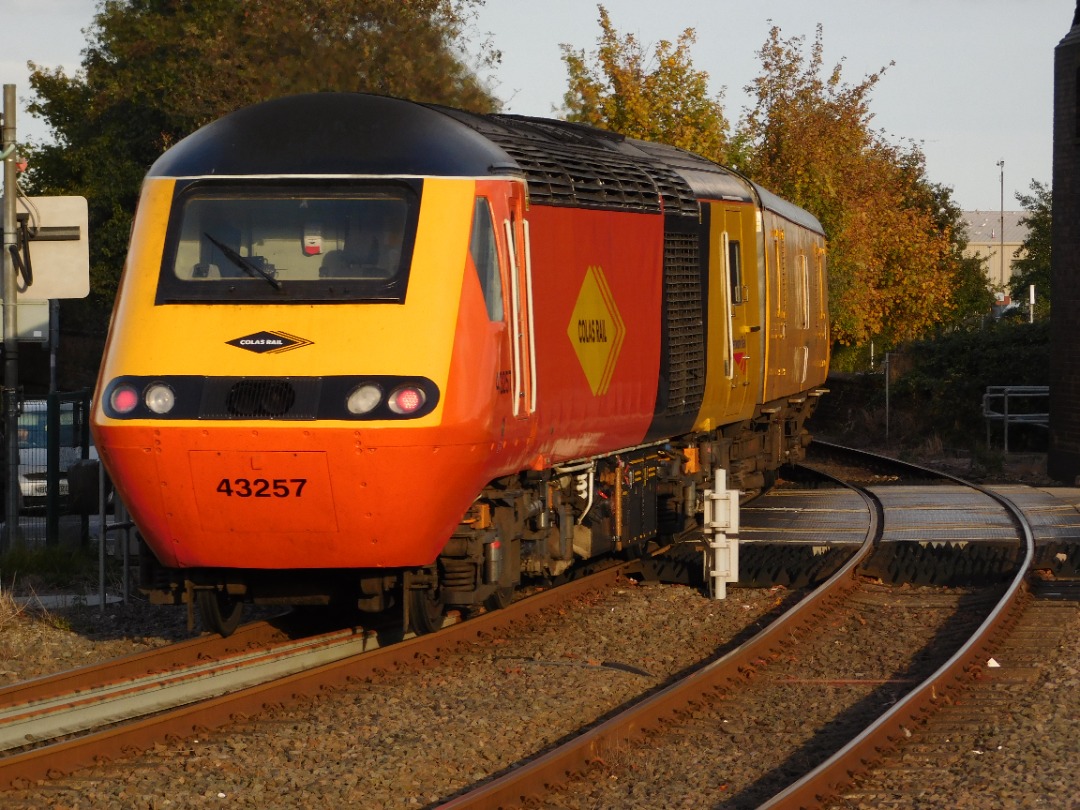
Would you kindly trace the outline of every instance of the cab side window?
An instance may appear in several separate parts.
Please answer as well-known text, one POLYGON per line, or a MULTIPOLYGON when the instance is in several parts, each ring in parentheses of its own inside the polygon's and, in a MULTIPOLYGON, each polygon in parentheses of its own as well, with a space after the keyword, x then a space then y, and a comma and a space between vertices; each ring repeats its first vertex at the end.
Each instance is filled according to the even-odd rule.
POLYGON ((477 198, 475 205, 470 248, 470 252, 479 277, 480 284, 483 292, 489 319, 493 321, 502 321, 504 317, 502 290, 494 228, 488 201, 484 198, 477 198))
POLYGON ((728 259, 730 276, 731 294, 731 299, 734 304, 739 304, 743 303, 743 276, 741 262, 740 242, 737 240, 731 240, 728 244, 728 248, 729 254, 728 259))

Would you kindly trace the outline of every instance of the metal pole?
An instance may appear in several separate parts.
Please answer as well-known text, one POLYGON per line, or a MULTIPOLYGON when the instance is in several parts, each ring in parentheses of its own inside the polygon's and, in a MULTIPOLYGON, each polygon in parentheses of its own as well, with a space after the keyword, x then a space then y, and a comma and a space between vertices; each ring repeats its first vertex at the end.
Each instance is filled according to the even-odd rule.
POLYGON ((890 393, 891 371, 891 353, 886 351, 884 364, 885 388, 885 441, 887 446, 889 442, 890 430, 890 393))
POLYGON ((19 455, 17 431, 17 410, 18 362, 16 310, 16 286, 15 269, 11 254, 16 245, 16 94, 14 85, 6 83, 3 87, 3 112, 2 145, 0 152, 3 156, 3 344, 4 350, 3 409, 7 470, 4 498, 5 508, 4 530, 0 538, 0 550, 5 551, 11 547, 13 539, 18 538, 18 477, 19 455))
POLYGON ((106 602, 105 573, 105 551, 106 547, 107 523, 105 481, 105 470, 99 459, 98 468, 98 497, 99 543, 98 555, 99 565, 99 611, 104 611, 106 602))
POLYGON ((57 362, 59 342, 59 319, 60 315, 59 308, 59 300, 54 298, 49 300, 48 304, 49 312, 49 392, 54 393, 58 391, 57 380, 57 362))
POLYGON ((1000 160, 997 164, 1000 169, 1000 207, 999 240, 1000 272, 1000 279, 1002 284, 1006 284, 1005 267, 1004 244, 1004 174, 1003 170, 1004 164, 1004 160, 1000 160))

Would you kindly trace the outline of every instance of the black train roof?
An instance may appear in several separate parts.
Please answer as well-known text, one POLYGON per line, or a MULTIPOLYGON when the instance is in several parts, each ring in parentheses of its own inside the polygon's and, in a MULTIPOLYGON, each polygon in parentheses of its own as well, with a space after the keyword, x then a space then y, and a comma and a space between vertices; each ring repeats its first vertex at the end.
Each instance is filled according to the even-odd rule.
MULTIPOLYGON (((553 205, 660 212, 698 217, 698 198, 751 201, 755 197, 748 180, 704 158, 673 147, 631 139, 606 131, 558 120, 506 115, 478 115, 449 108, 360 93, 318 93, 284 97, 243 108, 203 127, 165 152, 150 169, 149 175, 178 177, 395 175, 400 176, 525 176, 532 203, 553 205)), ((781 214, 820 230, 820 225, 806 213, 785 203, 781 214)), ((770 209, 783 201, 769 194, 770 209)))

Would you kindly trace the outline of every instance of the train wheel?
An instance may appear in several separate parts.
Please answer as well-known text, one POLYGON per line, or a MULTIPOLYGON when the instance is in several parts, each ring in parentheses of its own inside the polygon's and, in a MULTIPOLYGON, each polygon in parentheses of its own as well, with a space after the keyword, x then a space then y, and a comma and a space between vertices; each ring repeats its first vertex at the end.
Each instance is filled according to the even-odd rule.
POLYGON ((235 631, 241 620, 243 612, 243 605, 241 601, 218 589, 196 590, 196 598, 200 614, 204 627, 212 632, 217 632, 223 637, 227 637, 235 631))
POLYGON ((445 605, 442 599, 440 589, 423 588, 408 590, 409 626, 417 636, 437 631, 443 627, 445 605))
POLYGON ((504 608, 510 604, 513 598, 514 590, 514 586, 507 586, 503 587, 497 587, 495 591, 485 599, 484 604, 488 610, 498 610, 504 608))

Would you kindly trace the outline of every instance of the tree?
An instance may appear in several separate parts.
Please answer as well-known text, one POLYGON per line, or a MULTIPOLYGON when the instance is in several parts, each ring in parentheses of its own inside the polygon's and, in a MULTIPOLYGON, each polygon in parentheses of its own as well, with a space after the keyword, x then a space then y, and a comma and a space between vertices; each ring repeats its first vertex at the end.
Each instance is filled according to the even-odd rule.
POLYGON ((981 328, 985 317, 992 310, 994 295, 987 283, 987 256, 964 256, 968 243, 967 227, 961 207, 952 199, 952 191, 949 187, 920 180, 915 186, 909 199, 911 204, 924 208, 931 216, 938 231, 949 240, 949 250, 936 272, 952 279, 952 307, 941 325, 948 329, 981 328))
POLYGON ((1015 253, 1013 276, 1011 284, 1011 293, 1014 300, 1027 300, 1030 285, 1034 285, 1038 293, 1038 299, 1045 307, 1037 307, 1036 314, 1042 317, 1049 314, 1051 287, 1051 228, 1052 194, 1050 187, 1034 179, 1030 183, 1031 194, 1016 193, 1016 198, 1028 214, 1020 219, 1020 224, 1028 227, 1027 235, 1015 253))
POLYGON ((583 50, 577 51, 567 44, 562 44, 562 58, 568 72, 569 88, 564 96, 564 114, 567 120, 587 124, 639 139, 665 143, 686 149, 719 162, 726 161, 728 147, 728 124, 722 110, 721 95, 709 97, 707 73, 693 69, 689 50, 697 38, 693 28, 686 29, 674 44, 666 40, 659 41, 650 56, 632 34, 620 38, 604 5, 598 7, 601 32, 591 65, 583 50))
POLYGON ((852 85, 842 81, 842 63, 824 71, 822 29, 819 25, 808 57, 803 52, 804 38, 782 39, 780 29, 774 26, 759 54, 763 73, 746 89, 755 99, 736 137, 746 144, 746 172, 759 182, 818 216, 829 239, 830 303, 833 337, 842 344, 864 345, 874 338, 886 347, 920 336, 955 315, 957 281, 970 277, 970 268, 960 261, 958 222, 943 190, 926 181, 924 156, 915 144, 895 144, 871 128, 870 94, 889 66, 852 85))
POLYGON ((73 76, 32 65, 31 86, 35 95, 29 110, 49 123, 56 142, 32 147, 28 186, 37 194, 79 194, 89 198, 91 233, 91 300, 71 303, 65 308, 65 324, 74 313, 84 328, 100 330, 105 324, 125 254, 131 221, 142 177, 161 152, 197 128, 239 107, 289 93, 329 90, 375 92, 488 112, 498 106, 475 73, 497 62, 500 54, 484 46, 476 68, 466 65, 460 45, 480 0, 277 0, 103 0, 89 30, 81 69, 73 76))

